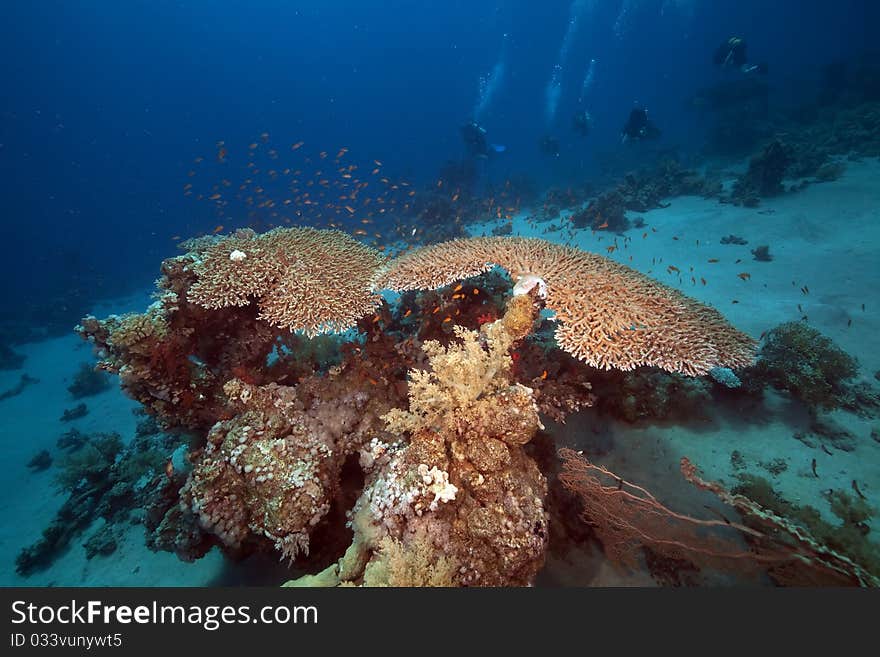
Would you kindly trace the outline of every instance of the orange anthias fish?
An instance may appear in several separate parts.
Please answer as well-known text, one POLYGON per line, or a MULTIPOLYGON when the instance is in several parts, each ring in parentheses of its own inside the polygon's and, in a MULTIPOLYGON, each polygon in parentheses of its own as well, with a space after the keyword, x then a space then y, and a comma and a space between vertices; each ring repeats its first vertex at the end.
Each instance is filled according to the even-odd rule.
POLYGON ((750 274, 745 272, 743 272, 736 275, 742 280, 746 281, 750 279, 750 274))

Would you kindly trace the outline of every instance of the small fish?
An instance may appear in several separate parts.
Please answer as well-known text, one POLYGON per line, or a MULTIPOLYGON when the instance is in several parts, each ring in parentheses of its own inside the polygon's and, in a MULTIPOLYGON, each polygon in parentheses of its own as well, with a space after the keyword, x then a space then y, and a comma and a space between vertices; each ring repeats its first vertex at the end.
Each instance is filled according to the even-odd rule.
POLYGON ((547 370, 543 370, 543 371, 540 377, 541 380, 545 380, 547 378, 547 374, 548 374, 547 370))
POLYGON ((457 292, 461 290, 463 288, 463 284, 459 283, 453 290, 453 292, 457 292))
POLYGON ((852 323, 852 318, 848 319, 847 328, 851 327, 852 323))
POLYGON ((646 233, 645 231, 642 236, 643 239, 645 239, 648 235, 647 231, 646 233))
POLYGON ((473 291, 474 296, 479 294, 479 290, 475 288, 473 291))
POLYGON ((611 254, 612 253, 616 250, 617 247, 612 245, 607 247, 606 248, 607 253, 611 254))
POLYGON ((710 258, 709 260, 708 258, 708 263, 718 263, 719 261, 719 259, 715 258, 710 258))
POLYGON ((224 226, 222 225, 217 225, 212 232, 214 234, 216 234, 220 232, 224 229, 224 226))
POLYGON ((404 313, 403 317, 405 318, 410 316, 413 310, 409 309, 404 313))
POLYGON ((597 227, 597 229, 603 229, 608 228, 609 225, 607 221, 606 221, 597 227))
POLYGON ((746 272, 744 272, 737 274, 737 276, 744 281, 746 281, 750 280, 750 274, 746 272))
POLYGON ((440 306, 436 306, 432 312, 432 314, 436 314, 440 310, 440 306))
POLYGON ((446 316, 442 322, 442 323, 446 323, 451 321, 452 320, 451 316, 446 316))
POLYGON ((304 143, 303 141, 298 141, 291 146, 291 150, 295 151, 302 147, 304 143))
POLYGON ((701 277, 700 280, 703 286, 704 284, 704 287, 707 283, 705 279, 706 278, 701 277))
POLYGON ((674 272, 679 273, 680 271, 677 267, 673 265, 669 265, 667 268, 667 272, 670 273, 674 272))
POLYGON ((174 471, 173 463, 170 457, 166 462, 164 470, 167 478, 169 479, 173 479, 174 471))
POLYGON ((737 300, 732 300, 731 304, 737 304, 740 302, 737 300))

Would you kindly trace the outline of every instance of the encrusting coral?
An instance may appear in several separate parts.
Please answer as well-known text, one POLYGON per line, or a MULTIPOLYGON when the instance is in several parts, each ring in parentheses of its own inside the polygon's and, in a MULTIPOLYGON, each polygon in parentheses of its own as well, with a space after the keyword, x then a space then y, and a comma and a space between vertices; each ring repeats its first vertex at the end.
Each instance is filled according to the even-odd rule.
POLYGON ((559 347, 596 368, 629 370, 647 365, 689 375, 702 375, 717 367, 742 367, 751 363, 755 347, 753 339, 730 326, 719 312, 618 263, 601 256, 539 239, 514 237, 455 240, 419 249, 395 259, 379 279, 378 285, 396 290, 431 289, 477 275, 499 265, 510 273, 518 287, 536 287, 558 323, 555 335, 559 347))
POLYGON ((360 317, 374 310, 379 304, 379 296, 371 291, 371 282, 383 259, 379 252, 339 231, 298 227, 275 229, 261 235, 244 228, 207 246, 199 244, 194 252, 196 259, 191 267, 198 277, 186 296, 191 302, 208 309, 247 305, 258 298, 261 319, 276 327, 302 331, 311 336, 326 332, 340 332, 352 327, 360 317))

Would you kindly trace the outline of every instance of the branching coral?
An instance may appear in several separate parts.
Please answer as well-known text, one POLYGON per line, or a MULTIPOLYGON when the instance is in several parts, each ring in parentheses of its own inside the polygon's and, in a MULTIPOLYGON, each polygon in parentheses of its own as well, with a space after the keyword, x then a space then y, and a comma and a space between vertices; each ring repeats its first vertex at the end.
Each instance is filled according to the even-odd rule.
POLYGON ((381 254, 341 232, 308 228, 280 228, 259 235, 249 230, 242 230, 193 252, 196 259, 192 267, 198 278, 187 293, 188 300, 202 307, 212 309, 247 305, 258 298, 261 318, 276 327, 303 331, 308 335, 343 331, 353 326, 358 319, 378 307, 379 297, 371 291, 370 284, 382 260, 381 254))
POLYGON ((755 340, 731 327, 718 312, 629 268, 598 255, 532 238, 473 238, 442 243, 414 251, 395 260, 380 278, 378 285, 397 290, 430 289, 479 274, 499 265, 509 272, 518 286, 536 286, 546 297, 546 307, 554 311, 559 325, 555 334, 559 346, 581 360, 598 368, 630 370, 643 364, 689 375, 701 375, 716 367, 742 367, 752 362, 755 340))

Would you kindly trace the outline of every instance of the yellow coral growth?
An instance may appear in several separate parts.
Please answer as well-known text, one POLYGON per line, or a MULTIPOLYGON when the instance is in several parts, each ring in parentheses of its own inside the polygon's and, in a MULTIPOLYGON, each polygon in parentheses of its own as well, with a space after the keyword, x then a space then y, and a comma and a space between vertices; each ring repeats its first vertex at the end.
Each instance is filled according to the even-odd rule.
POLYGON ((507 352, 512 341, 500 338, 489 340, 485 350, 480 342, 480 334, 455 325, 454 330, 461 342, 444 347, 437 341, 425 341, 423 348, 431 363, 431 371, 412 369, 409 373, 409 411, 394 409, 384 416, 390 432, 400 434, 438 426, 452 418, 466 414, 477 400, 509 387, 508 374, 513 361, 507 352))
POLYGON ((193 268, 199 278, 188 291, 187 300, 209 309, 248 305, 255 299, 259 300, 260 318, 277 327, 303 331, 308 335, 343 331, 353 326, 360 317, 376 309, 381 298, 371 291, 371 282, 383 259, 379 253, 342 232, 309 228, 283 228, 259 235, 249 230, 240 230, 209 245, 200 244, 192 253, 196 260, 193 268))
POLYGON ((583 361, 598 368, 630 370, 640 366, 654 366, 689 375, 701 375, 716 367, 740 367, 750 364, 756 341, 731 326, 719 312, 649 278, 632 269, 599 255, 533 238, 491 237, 455 240, 419 249, 394 260, 377 284, 394 290, 431 289, 485 272, 497 265, 506 269, 517 283, 535 285, 558 321, 556 340, 560 347, 583 361))

